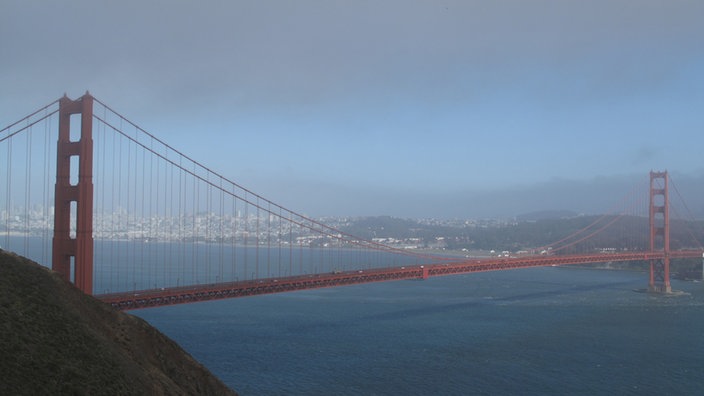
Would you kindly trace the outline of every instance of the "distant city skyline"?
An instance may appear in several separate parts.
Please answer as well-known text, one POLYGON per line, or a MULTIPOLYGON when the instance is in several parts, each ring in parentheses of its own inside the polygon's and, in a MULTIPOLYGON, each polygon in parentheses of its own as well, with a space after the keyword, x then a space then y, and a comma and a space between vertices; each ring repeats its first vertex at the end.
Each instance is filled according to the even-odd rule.
POLYGON ((636 183, 646 182, 649 170, 669 170, 695 214, 704 218, 704 166, 700 160, 704 139, 704 51, 704 3, 685 1, 577 1, 547 2, 423 1, 341 2, 337 1, 161 3, 128 1, 106 4, 77 0, 63 4, 12 0, 4 2, 0 14, 1 75, 0 128, 66 93, 74 99, 87 91, 153 134, 230 179, 286 207, 314 216, 376 216, 466 218, 507 217, 550 209, 603 214, 636 183))

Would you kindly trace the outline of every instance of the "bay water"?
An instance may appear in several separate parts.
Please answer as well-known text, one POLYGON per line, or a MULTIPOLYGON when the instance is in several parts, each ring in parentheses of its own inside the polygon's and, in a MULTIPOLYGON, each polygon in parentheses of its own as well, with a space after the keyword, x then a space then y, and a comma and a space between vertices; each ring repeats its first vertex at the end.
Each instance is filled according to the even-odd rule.
POLYGON ((661 394, 684 395, 703 394, 704 382, 704 283, 673 281, 673 288, 686 293, 668 298, 635 291, 646 287, 646 273, 550 267, 452 276, 424 280, 392 282, 303 291, 131 311, 167 334, 232 388, 244 395, 564 395, 661 394))

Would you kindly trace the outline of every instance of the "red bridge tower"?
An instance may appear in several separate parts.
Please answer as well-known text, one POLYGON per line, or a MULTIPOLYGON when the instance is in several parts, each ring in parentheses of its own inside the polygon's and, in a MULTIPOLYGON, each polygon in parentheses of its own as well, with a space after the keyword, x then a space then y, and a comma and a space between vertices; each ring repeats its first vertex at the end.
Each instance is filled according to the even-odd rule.
POLYGON ((92 179, 93 157, 92 123, 93 117, 93 97, 87 93, 82 97, 74 101, 65 96, 59 100, 59 133, 57 147, 57 176, 55 188, 54 226, 52 254, 52 269, 60 274, 65 279, 71 281, 86 294, 93 294, 93 183, 92 179), (71 116, 75 114, 80 114, 80 140, 71 141, 71 116), (71 157, 78 157, 78 175, 76 184, 71 184, 71 157), (71 238, 72 221, 75 217, 75 238, 71 238), (74 201, 76 208, 71 208, 74 201))
POLYGON ((670 276, 670 232, 669 209, 668 176, 667 171, 661 172, 656 172, 650 171, 650 208, 649 212, 650 234, 650 252, 664 252, 663 259, 654 259, 650 260, 650 268, 649 291, 663 293, 671 293, 670 276))

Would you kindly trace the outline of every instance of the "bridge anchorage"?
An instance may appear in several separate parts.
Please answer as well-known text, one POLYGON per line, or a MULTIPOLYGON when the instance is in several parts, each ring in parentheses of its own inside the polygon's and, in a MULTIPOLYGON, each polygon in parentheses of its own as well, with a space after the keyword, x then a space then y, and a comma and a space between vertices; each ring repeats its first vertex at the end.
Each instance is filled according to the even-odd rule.
MULTIPOLYGON (((52 269, 85 293, 96 297, 120 309, 129 309, 345 285, 535 267, 632 261, 649 263, 648 292, 673 295, 670 279, 670 259, 702 258, 703 248, 684 250, 676 240, 670 247, 670 201, 668 172, 650 171, 649 232, 631 244, 634 248, 617 248, 606 253, 593 247, 577 250, 577 245, 608 227, 613 221, 596 230, 590 225, 574 234, 570 242, 529 253, 478 258, 430 255, 421 250, 395 247, 355 236, 281 206, 243 187, 199 163, 150 134, 87 93, 75 100, 64 97, 41 110, 46 114, 11 133, 12 126, 1 131, 0 141, 9 153, 23 151, 11 146, 12 137, 23 131, 29 146, 31 142, 31 126, 58 113, 58 136, 53 147, 55 128, 48 120, 45 126, 45 144, 41 153, 48 165, 54 163, 49 153, 56 153, 56 175, 53 198, 49 193, 52 176, 42 176, 43 186, 42 195, 54 201, 53 234, 51 249, 52 269), (94 260, 100 270, 94 272, 94 260)), ((3 228, 10 232, 15 221, 9 217, 12 179, 8 176, 7 200, 3 228)), ((49 240, 51 218, 47 208, 40 224, 49 240)), ((12 163, 8 154, 6 174, 11 176, 12 163)), ((30 192, 33 185, 27 182, 18 189, 30 192)), ((29 229, 30 216, 25 216, 25 229, 29 229)), ((32 164, 32 155, 26 155, 27 164, 32 164)), ((30 167, 18 167, 30 175, 30 167)), ((52 166, 45 166, 49 175, 52 166)))

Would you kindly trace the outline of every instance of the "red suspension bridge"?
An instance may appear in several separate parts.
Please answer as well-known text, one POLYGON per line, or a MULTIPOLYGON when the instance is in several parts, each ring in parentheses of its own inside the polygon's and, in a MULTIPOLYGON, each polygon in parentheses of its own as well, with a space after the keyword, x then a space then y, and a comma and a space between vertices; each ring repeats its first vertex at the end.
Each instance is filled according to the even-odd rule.
POLYGON ((582 229, 551 244, 515 255, 476 258, 440 256, 420 250, 392 246, 346 233, 341 228, 288 209, 244 187, 205 166, 136 125, 88 93, 75 101, 65 96, 0 130, 0 158, 6 171, 0 172, 0 245, 48 265, 83 291, 122 309, 128 309, 344 285, 531 267, 625 261, 649 262, 649 291, 671 293, 670 260, 703 257, 704 248, 695 235, 689 240, 670 240, 670 182, 667 172, 650 172, 649 197, 629 206, 633 213, 624 211, 602 217, 582 229), (647 229, 625 246, 611 246, 598 236, 633 216, 648 217, 647 229))

